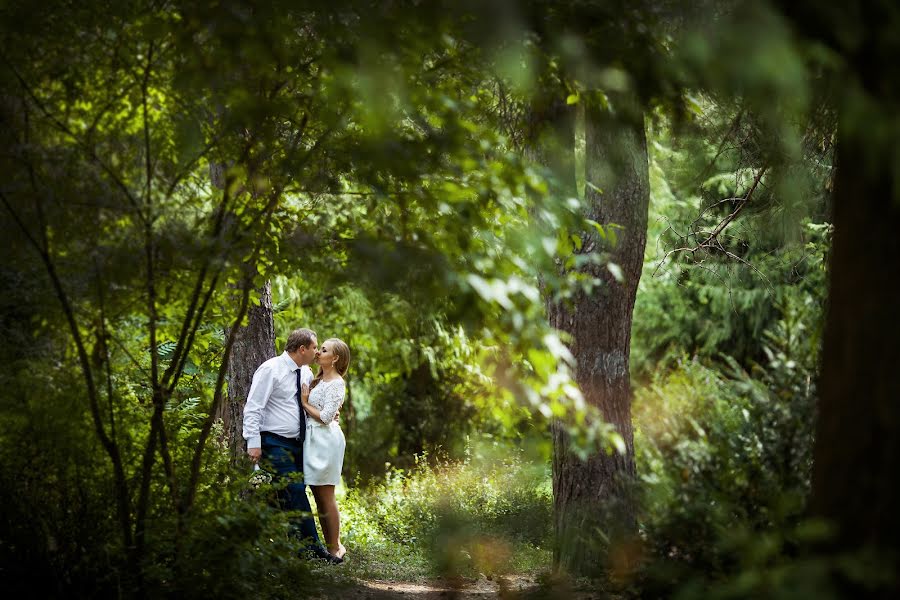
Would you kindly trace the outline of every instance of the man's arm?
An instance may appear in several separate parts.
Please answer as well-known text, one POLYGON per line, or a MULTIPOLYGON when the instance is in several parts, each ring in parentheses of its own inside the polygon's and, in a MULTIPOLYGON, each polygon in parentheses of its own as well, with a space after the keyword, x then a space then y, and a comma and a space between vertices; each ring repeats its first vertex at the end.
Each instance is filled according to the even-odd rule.
POLYGON ((301 369, 301 390, 303 386, 308 387, 311 383, 313 379, 313 374, 311 368, 308 366, 302 366, 301 369))
POLYGON ((254 374, 247 400, 244 407, 243 418, 243 436, 247 443, 247 453, 254 462, 258 461, 261 455, 260 425, 267 402, 274 388, 274 379, 270 369, 260 367, 254 374))

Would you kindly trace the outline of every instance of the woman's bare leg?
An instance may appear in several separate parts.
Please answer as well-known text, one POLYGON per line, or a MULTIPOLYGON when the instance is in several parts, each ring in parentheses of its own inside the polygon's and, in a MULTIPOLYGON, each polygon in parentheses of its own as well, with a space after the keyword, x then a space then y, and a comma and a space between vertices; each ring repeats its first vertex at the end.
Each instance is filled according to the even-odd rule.
POLYGON ((319 523, 322 530, 323 537, 326 542, 326 546, 330 546, 329 542, 330 536, 328 530, 328 524, 325 518, 326 510, 325 502, 323 498, 321 490, 323 486, 309 485, 309 487, 312 491, 314 496, 319 523))
POLYGON ((322 528, 328 551, 338 557, 342 557, 346 550, 340 542, 340 517, 335 497, 335 485, 320 485, 318 486, 311 486, 318 510, 320 524, 322 528))

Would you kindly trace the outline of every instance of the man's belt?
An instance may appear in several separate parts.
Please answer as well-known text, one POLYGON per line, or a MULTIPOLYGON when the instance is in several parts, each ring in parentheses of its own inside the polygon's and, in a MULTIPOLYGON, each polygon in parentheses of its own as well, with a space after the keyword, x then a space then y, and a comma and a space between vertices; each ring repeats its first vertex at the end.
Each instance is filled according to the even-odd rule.
POLYGON ((264 435, 273 437, 283 442, 291 444, 299 444, 300 442, 299 437, 291 438, 287 437, 271 432, 265 431, 261 431, 260 434, 262 436, 264 435))

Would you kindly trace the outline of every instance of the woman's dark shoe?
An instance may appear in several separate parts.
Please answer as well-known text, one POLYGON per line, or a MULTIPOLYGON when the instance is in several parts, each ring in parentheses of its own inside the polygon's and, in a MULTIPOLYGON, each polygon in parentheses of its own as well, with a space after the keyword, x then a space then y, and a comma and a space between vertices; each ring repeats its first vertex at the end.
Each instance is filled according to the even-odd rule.
POLYGON ((338 557, 330 553, 324 548, 320 546, 315 546, 305 550, 302 554, 311 559, 322 560, 331 564, 339 564, 343 563, 343 558, 338 557))

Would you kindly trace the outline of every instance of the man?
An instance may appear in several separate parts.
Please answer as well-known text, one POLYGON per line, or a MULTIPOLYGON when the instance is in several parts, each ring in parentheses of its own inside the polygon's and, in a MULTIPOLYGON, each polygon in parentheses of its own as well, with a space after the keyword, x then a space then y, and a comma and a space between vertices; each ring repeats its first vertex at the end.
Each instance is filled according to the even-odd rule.
MULTIPOLYGON (((297 477, 303 470, 303 443, 306 431, 306 413, 300 408, 299 393, 302 386, 311 384, 312 374, 310 367, 317 353, 317 338, 315 332, 303 328, 292 331, 289 336, 283 353, 263 363, 254 373, 243 416, 243 436, 247 443, 247 452, 254 464, 262 460, 265 467, 272 470, 276 477, 297 477)), ((341 559, 330 554, 322 546, 317 533, 304 483, 294 480, 278 492, 278 503, 284 510, 304 512, 299 521, 292 519, 291 525, 292 535, 301 537, 308 553, 333 563, 341 563, 341 559)))

